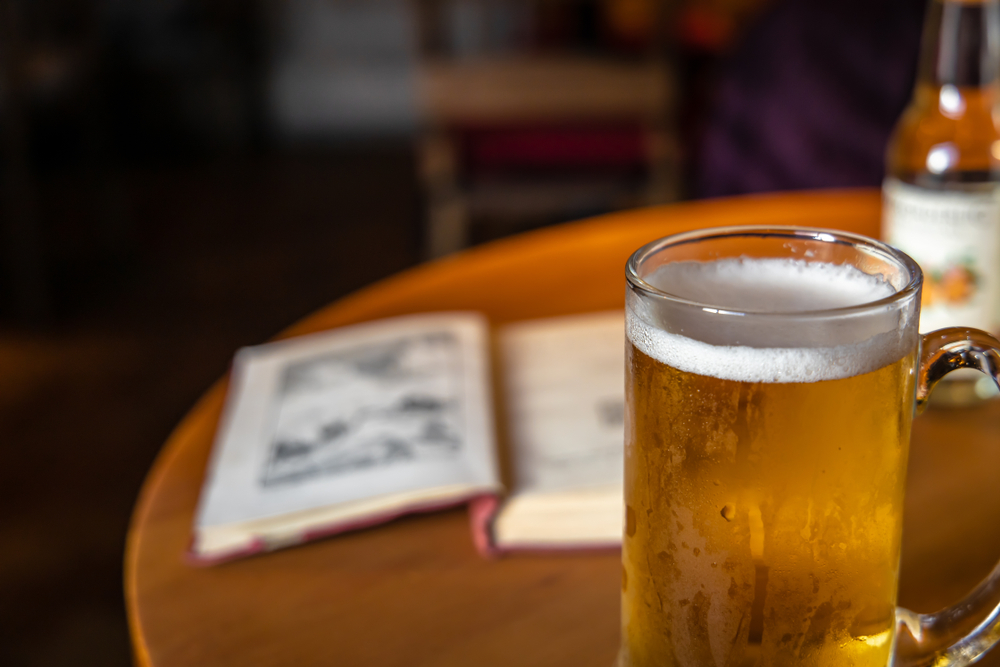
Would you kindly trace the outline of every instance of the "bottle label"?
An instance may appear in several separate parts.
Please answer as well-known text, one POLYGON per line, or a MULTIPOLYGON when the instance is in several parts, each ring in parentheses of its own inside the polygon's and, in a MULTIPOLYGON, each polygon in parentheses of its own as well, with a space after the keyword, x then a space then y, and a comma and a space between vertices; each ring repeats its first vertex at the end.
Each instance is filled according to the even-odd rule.
POLYGON ((931 190, 910 185, 888 177, 883 184, 883 237, 890 244, 911 256, 920 266, 924 273, 920 323, 921 333, 951 326, 968 326, 995 332, 1000 308, 1000 191, 994 186, 978 191, 931 190))

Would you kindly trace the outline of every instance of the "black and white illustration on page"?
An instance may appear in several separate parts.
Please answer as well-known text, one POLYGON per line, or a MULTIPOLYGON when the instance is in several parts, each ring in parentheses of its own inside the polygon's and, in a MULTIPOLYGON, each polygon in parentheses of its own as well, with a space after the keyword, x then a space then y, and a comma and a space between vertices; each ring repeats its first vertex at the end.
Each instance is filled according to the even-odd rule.
POLYGON ((262 488, 282 487, 315 477, 340 475, 363 469, 403 465, 409 462, 457 458, 462 447, 464 404, 461 342, 448 330, 406 336, 294 361, 281 370, 272 422, 274 428, 260 481, 262 488))

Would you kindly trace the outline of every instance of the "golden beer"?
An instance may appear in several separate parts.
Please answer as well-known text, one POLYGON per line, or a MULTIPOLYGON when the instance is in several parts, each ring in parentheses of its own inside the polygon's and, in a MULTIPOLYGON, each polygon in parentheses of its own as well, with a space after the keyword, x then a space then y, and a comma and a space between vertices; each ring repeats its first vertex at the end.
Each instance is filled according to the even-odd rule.
POLYGON ((629 423, 625 472, 626 530, 623 545, 623 640, 625 665, 737 666, 744 664, 886 667, 893 642, 903 493, 912 406, 914 353, 884 367, 855 377, 811 383, 763 383, 731 381, 680 371, 650 358, 630 343, 627 352, 629 423))

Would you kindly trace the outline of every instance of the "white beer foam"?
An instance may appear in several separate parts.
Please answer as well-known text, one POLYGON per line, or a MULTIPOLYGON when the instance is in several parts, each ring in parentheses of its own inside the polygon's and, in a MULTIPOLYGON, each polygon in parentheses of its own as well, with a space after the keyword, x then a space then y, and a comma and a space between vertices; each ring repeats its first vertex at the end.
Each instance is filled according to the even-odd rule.
MULTIPOLYGON (((846 378, 876 370, 901 358, 908 350, 908 339, 896 330, 889 330, 866 339, 828 347, 753 347, 745 345, 715 345, 664 331, 645 322, 630 307, 626 313, 626 333, 633 345, 648 356, 679 370, 733 381, 780 383, 812 382, 846 378)), ((725 309, 760 311, 770 306, 770 312, 791 312, 841 307, 872 302, 892 294, 892 288, 877 277, 869 276, 854 268, 822 263, 807 263, 795 260, 758 260, 705 262, 683 262, 679 269, 664 272, 662 267, 650 282, 664 291, 725 309)), ((773 325, 788 327, 787 322, 773 325)))
POLYGON ((869 275, 853 266, 782 258, 729 258, 710 262, 685 261, 665 264, 645 278, 646 282, 660 290, 684 299, 724 309, 770 313, 833 309, 873 302, 892 295, 894 290, 881 276, 869 275))

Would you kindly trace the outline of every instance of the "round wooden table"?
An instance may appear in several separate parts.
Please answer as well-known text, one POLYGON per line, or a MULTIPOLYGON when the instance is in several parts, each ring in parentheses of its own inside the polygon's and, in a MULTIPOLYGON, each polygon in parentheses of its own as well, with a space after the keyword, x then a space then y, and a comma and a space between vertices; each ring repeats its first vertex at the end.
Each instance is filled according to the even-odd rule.
MULTIPOLYGON (((403 518, 379 527, 213 567, 193 568, 183 561, 206 463, 227 386, 221 380, 203 397, 172 434, 145 482, 130 527, 125 564, 126 598, 137 663, 154 667, 331 665, 426 666, 434 665, 609 666, 614 661, 618 640, 620 565, 617 553, 521 556, 486 561, 474 552, 464 509, 403 518)), ((623 307, 625 259, 640 245, 664 235, 700 227, 749 224, 809 225, 877 235, 881 201, 874 190, 733 198, 631 211, 519 235, 403 272, 330 305, 285 332, 290 336, 383 317, 425 311, 470 309, 484 312, 493 323, 623 307)), ((931 611, 956 600, 989 571, 1000 554, 1000 485, 995 483, 1000 467, 1000 400, 972 410, 930 410, 915 423, 909 478, 900 602, 918 611, 931 611)), ((1000 666, 1000 651, 980 663, 1000 666)))

